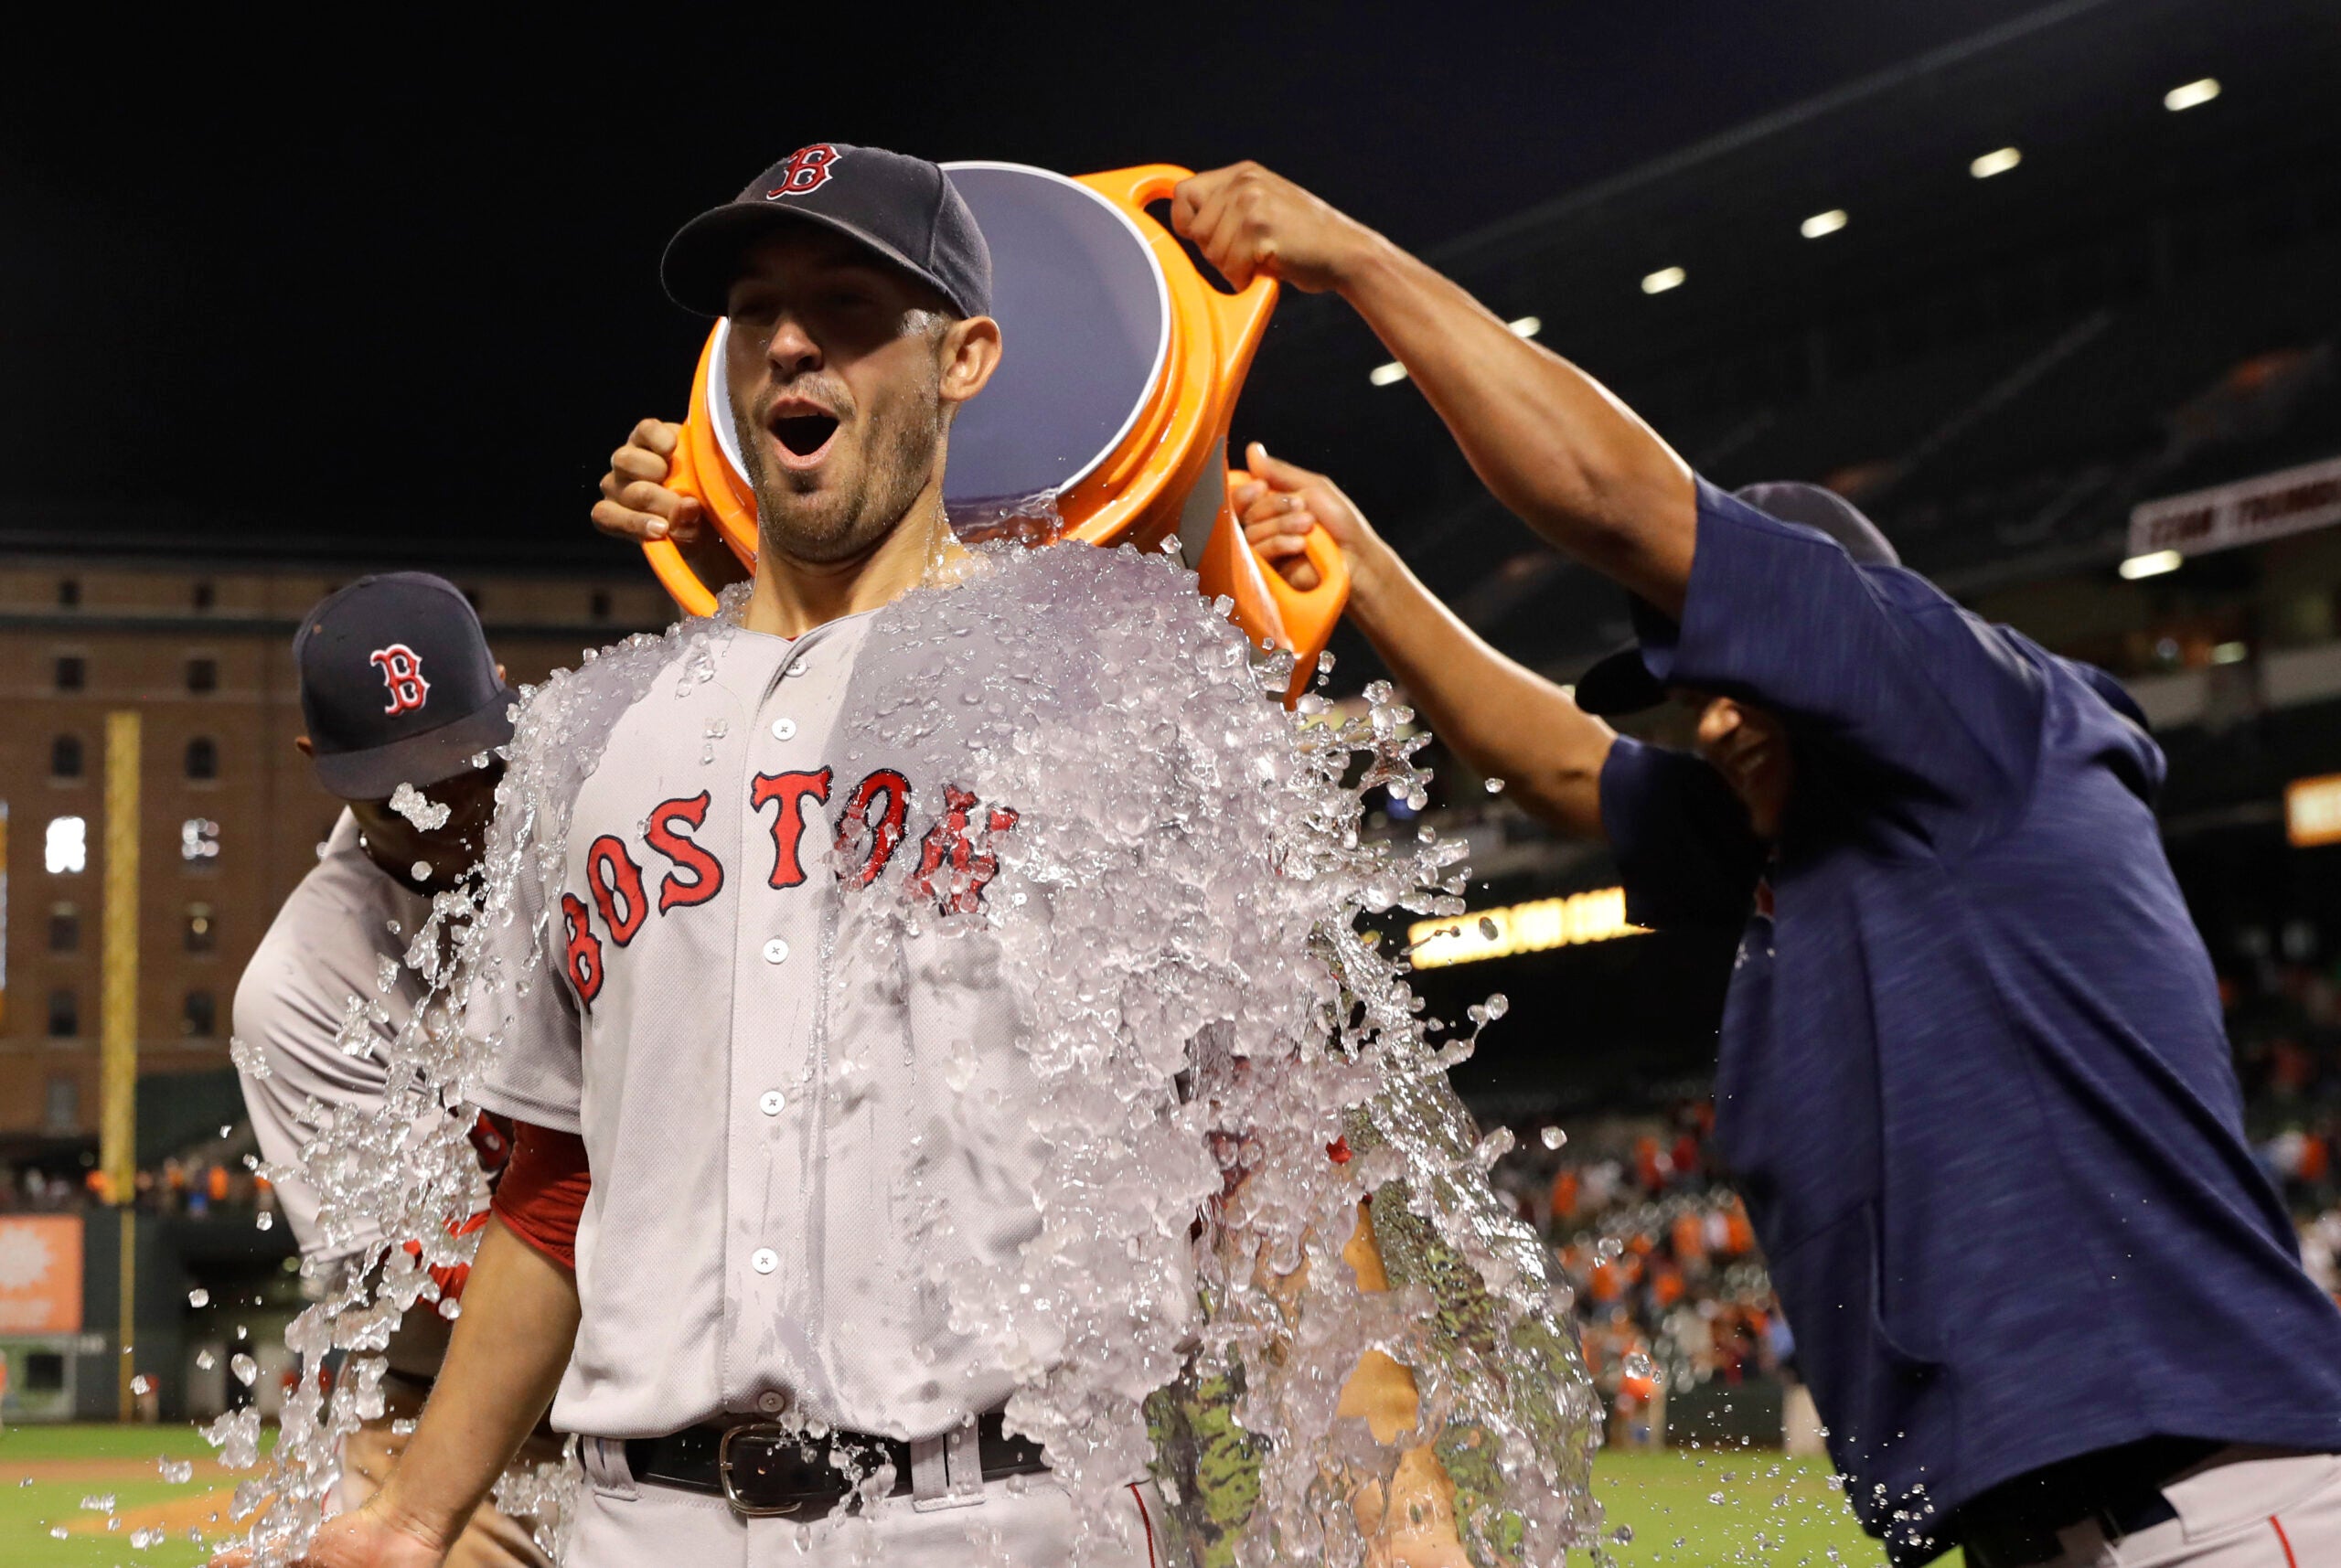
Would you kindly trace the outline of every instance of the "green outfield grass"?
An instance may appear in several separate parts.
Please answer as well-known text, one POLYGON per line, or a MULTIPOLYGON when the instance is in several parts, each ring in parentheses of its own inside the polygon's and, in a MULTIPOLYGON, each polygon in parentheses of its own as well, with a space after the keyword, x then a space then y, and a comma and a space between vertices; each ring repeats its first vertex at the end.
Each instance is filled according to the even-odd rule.
MULTIPOLYGON (((1595 1490, 1610 1529, 1630 1528, 1632 1539, 1611 1549, 1622 1568, 1796 1568, 1802 1563, 1821 1568, 1883 1568, 1887 1559, 1880 1544, 1862 1532, 1823 1461, 1789 1458, 1776 1451, 1658 1452, 1603 1451, 1595 1467, 1595 1490)), ((1955 1552, 1938 1561, 1938 1568, 1963 1568, 1963 1555, 1955 1552)))
MULTIPOLYGON (((0 1563, 13 1568, 188 1568, 206 1555, 186 1535, 209 1509, 198 1499, 231 1488, 236 1477, 210 1461, 211 1450, 192 1429, 174 1426, 76 1425, 0 1429, 0 1563), (128 1535, 158 1505, 176 1505, 173 1526, 165 1543, 134 1551, 128 1535), (193 1482, 176 1486, 156 1475, 155 1462, 164 1456, 197 1462, 193 1482), (102 1513, 82 1509, 82 1499, 112 1494, 122 1528, 107 1533, 102 1513), (60 1541, 48 1533, 56 1526, 82 1527, 60 1541)), ((1733 1452, 1603 1453, 1596 1467, 1596 1489, 1611 1530, 1630 1529, 1631 1540, 1611 1549, 1621 1568, 1872 1568, 1886 1562, 1881 1549, 1861 1532, 1823 1463, 1752 1450, 1733 1452)), ((1961 1568, 1957 1553, 1942 1560, 1945 1568, 1961 1568)))
POLYGON ((213 1451, 192 1427, 120 1425, 14 1426, 0 1429, 0 1563, 18 1568, 188 1568, 208 1555, 187 1535, 191 1527, 216 1532, 208 1517, 215 1508, 225 1517, 225 1495, 239 1478, 212 1461, 213 1451), (180 1485, 162 1479, 156 1464, 165 1457, 195 1461, 194 1480, 180 1485), (134 1530, 167 1520, 168 1534, 163 1543, 134 1550, 129 1538, 134 1530), (107 1513, 82 1507, 85 1499, 112 1496, 118 1529, 106 1531, 107 1513), (49 1534, 59 1526, 69 1531, 63 1541, 49 1534))

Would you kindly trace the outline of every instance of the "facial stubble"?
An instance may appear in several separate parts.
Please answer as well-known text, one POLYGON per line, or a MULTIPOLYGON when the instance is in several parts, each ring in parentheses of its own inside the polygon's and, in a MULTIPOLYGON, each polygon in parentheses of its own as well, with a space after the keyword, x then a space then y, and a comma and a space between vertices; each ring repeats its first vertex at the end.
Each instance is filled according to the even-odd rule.
POLYGON ((865 425, 864 464, 854 484, 819 491, 799 488, 795 476, 770 462, 765 443, 771 433, 763 419, 742 408, 735 394, 732 409, 738 442, 758 504, 759 549, 811 564, 828 564, 867 553, 904 521, 933 471, 936 448, 946 426, 937 370, 921 386, 873 406, 865 425))

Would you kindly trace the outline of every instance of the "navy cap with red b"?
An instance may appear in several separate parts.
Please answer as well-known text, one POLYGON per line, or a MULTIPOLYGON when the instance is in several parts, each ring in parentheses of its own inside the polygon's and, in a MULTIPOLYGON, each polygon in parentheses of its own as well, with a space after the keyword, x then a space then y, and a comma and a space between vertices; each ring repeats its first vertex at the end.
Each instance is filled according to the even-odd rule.
POLYGON ((722 315, 748 250, 773 233, 793 224, 808 223, 842 234, 932 286, 963 316, 989 315, 991 303, 991 263, 988 245, 967 202, 938 165, 883 149, 820 142, 799 149, 767 170, 730 202, 698 215, 673 236, 661 261, 662 282, 676 303, 702 315, 722 315))
POLYGON ((387 800, 402 782, 422 788, 454 775, 482 752, 505 744, 514 732, 509 709, 516 698, 501 678, 473 606, 456 586, 430 573, 401 572, 365 577, 328 596, 306 614, 294 642, 301 703, 318 780, 328 792, 348 800, 387 800))

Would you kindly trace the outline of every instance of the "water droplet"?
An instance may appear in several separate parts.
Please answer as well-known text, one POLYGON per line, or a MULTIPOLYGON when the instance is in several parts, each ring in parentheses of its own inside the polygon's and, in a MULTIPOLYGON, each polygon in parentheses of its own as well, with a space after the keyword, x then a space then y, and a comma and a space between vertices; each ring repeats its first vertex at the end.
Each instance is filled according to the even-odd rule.
POLYGON ((1544 1147, 1549 1150, 1556 1150, 1562 1147, 1567 1140, 1567 1135, 1559 1125, 1548 1125, 1542 1130, 1540 1137, 1544 1147))

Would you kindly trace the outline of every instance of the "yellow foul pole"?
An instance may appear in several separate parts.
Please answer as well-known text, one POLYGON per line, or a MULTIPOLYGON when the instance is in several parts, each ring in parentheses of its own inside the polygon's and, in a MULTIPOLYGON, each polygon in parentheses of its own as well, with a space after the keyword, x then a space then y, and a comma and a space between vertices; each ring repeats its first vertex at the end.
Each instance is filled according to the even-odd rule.
POLYGON ((138 1072, 139 859, 141 720, 136 711, 117 711, 107 715, 103 920, 102 963, 101 1044, 102 1104, 101 1163, 111 1201, 117 1206, 120 1242, 119 1343, 120 1417, 127 1422, 135 1414, 132 1391, 134 1298, 136 1134, 135 1096, 138 1072))

